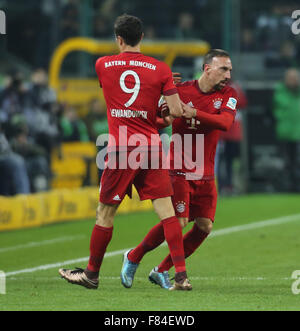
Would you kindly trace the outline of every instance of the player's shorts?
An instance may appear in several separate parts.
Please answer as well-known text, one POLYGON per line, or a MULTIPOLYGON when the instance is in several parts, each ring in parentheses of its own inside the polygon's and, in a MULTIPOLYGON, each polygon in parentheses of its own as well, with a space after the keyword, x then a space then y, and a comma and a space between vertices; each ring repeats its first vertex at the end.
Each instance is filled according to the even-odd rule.
POLYGON ((210 180, 206 181, 202 180, 186 180, 184 176, 176 175, 172 175, 171 177, 174 193, 172 200, 175 211, 177 217, 189 218, 189 221, 194 221, 198 217, 211 219, 213 223, 214 221, 216 211, 217 199, 217 192, 215 182, 214 180, 210 180))
POLYGON ((173 190, 169 173, 167 169, 129 169, 131 168, 123 169, 114 169, 106 168, 103 172, 101 179, 100 190, 100 202, 106 204, 120 204, 127 194, 131 199, 132 195, 132 185, 134 185, 138 193, 141 200, 155 200, 155 199, 168 197, 173 195, 173 190))

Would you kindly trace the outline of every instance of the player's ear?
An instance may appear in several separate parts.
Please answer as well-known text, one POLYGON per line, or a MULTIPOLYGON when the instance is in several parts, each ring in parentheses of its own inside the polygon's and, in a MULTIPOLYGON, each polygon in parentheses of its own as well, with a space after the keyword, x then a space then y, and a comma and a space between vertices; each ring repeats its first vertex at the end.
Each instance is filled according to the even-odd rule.
POLYGON ((116 36, 116 42, 118 46, 122 46, 124 41, 122 37, 120 36, 116 36))
POLYGON ((204 64, 203 67, 203 72, 209 73, 210 69, 211 68, 209 64, 204 64))

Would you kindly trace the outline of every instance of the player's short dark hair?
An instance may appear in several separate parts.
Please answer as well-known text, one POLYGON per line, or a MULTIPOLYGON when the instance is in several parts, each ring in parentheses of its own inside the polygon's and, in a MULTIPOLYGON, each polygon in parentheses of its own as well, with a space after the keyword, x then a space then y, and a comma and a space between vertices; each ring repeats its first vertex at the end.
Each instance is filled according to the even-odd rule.
POLYGON ((123 38, 126 44, 131 46, 133 47, 137 45, 140 41, 142 37, 143 33, 143 24, 141 20, 137 17, 125 14, 123 14, 116 19, 114 26, 114 31, 116 36, 119 36, 123 38))
POLYGON ((224 50, 220 49, 212 49, 204 56, 203 63, 203 71, 204 69, 206 64, 210 64, 212 61, 214 57, 225 57, 229 58, 230 56, 228 52, 224 50))

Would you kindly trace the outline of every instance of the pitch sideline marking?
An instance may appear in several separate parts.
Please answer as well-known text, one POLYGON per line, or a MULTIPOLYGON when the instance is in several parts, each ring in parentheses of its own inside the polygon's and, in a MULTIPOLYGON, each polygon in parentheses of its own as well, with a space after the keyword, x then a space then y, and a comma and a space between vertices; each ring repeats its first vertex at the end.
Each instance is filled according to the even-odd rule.
POLYGON ((287 222, 291 222, 295 221, 300 220, 300 214, 295 214, 293 215, 285 216, 277 218, 260 221, 252 223, 245 224, 243 225, 220 229, 212 232, 208 238, 210 237, 214 237, 223 235, 230 234, 237 232, 254 229, 262 228, 268 226, 272 226, 281 224, 287 222))
POLYGON ((84 238, 85 237, 87 237, 84 235, 79 235, 75 236, 66 236, 53 239, 46 240, 42 241, 31 242, 24 244, 13 246, 8 247, 0 248, 0 253, 9 252, 7 251, 12 251, 20 249, 30 248, 34 247, 38 247, 51 244, 55 244, 61 242, 71 241, 84 238))
MULTIPOLYGON (((24 269, 16 271, 8 272, 6 273, 6 277, 7 277, 24 273, 32 273, 38 271, 47 270, 60 267, 71 264, 79 263, 88 261, 90 257, 82 257, 84 258, 80 258, 61 262, 59 262, 52 264, 42 265, 37 267, 24 269)), ((125 252, 131 248, 127 248, 127 249, 118 250, 118 251, 109 252, 105 254, 105 258, 123 254, 125 252)))
MULTIPOLYGON (((295 214, 293 215, 287 216, 256 222, 238 226, 231 227, 223 229, 216 230, 207 238, 211 238, 228 234, 236 233, 242 231, 256 229, 265 227, 270 226, 278 225, 287 222, 291 222, 296 221, 300 219, 300 214, 295 214)), ((6 273, 6 277, 12 276, 25 273, 32 273, 38 271, 47 270, 60 267, 67 265, 84 262, 88 261, 89 257, 81 258, 59 262, 52 264, 48 264, 30 268, 9 272, 6 273)), ((104 258, 120 255, 130 249, 130 248, 120 250, 106 253, 104 258)))

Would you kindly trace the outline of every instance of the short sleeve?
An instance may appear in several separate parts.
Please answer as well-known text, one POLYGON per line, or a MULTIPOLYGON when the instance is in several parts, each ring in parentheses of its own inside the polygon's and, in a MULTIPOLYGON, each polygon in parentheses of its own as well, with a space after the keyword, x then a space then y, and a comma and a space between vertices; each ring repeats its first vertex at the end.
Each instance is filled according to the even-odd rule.
POLYGON ((178 93, 176 86, 174 85, 173 78, 171 70, 168 66, 168 65, 162 62, 161 69, 162 85, 162 89, 161 93, 165 96, 169 96, 178 93))
POLYGON ((100 86, 102 89, 101 74, 101 68, 103 60, 103 59, 101 56, 96 62, 95 66, 95 70, 97 74, 100 86))
POLYGON ((228 112, 235 116, 236 114, 237 107, 238 103, 238 100, 236 91, 232 88, 231 88, 226 91, 220 111, 223 112, 228 112))

